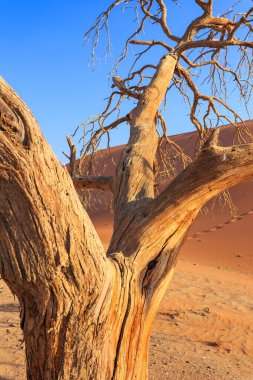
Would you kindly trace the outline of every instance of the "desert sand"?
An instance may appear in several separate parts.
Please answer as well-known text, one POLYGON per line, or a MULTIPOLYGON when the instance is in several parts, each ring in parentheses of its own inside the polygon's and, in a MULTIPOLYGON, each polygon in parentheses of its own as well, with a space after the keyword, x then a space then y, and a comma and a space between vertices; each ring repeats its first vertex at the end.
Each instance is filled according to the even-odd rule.
MULTIPOLYGON (((169 379, 174 380, 223 380, 253 380, 253 237, 252 233, 253 221, 253 182, 249 182, 233 188, 230 192, 236 209, 236 217, 231 215, 230 210, 218 199, 201 212, 190 231, 182 249, 174 278, 159 308, 155 321, 151 339, 149 371, 151 380, 169 379)), ((19 313, 17 301, 1 279, 0 284, 0 379, 12 379, 20 380, 25 378, 25 354, 21 331, 19 327, 19 313)), ((105 247, 108 245, 112 231, 113 216, 101 207, 89 212, 105 247)), ((194 137, 191 133, 174 137, 176 141, 187 148, 191 154, 194 137)), ((223 144, 230 144, 232 131, 224 127, 221 138, 223 144)), ((111 149, 116 161, 119 157, 122 147, 111 149)), ((114 170, 109 164, 106 169, 108 175, 114 170)), ((253 123, 249 122, 249 127, 253 130, 253 123)), ((102 204, 104 199, 101 195, 102 204)))

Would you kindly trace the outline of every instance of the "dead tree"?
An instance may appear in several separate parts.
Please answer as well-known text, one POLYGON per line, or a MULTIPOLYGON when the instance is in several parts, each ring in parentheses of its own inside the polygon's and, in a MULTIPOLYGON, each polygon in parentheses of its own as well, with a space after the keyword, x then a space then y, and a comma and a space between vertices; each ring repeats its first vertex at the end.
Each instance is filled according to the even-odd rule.
MULTIPOLYGON (((117 5, 134 5, 140 14, 139 25, 128 41, 119 62, 125 57, 129 43, 144 47, 144 51, 158 45, 166 49, 158 64, 147 64, 137 70, 132 69, 127 79, 116 78, 114 90, 104 111, 96 118, 90 119, 92 129, 90 139, 83 152, 84 156, 92 152, 103 135, 126 121, 130 127, 130 138, 123 152, 114 178, 79 177, 72 179, 67 170, 60 165, 40 131, 35 119, 24 103, 2 78, 0 82, 0 275, 18 298, 21 308, 21 326, 23 330, 26 348, 27 379, 71 379, 102 380, 147 379, 147 362, 150 332, 157 308, 172 277, 178 254, 189 228, 203 205, 218 193, 239 183, 253 178, 253 144, 244 142, 230 147, 217 146, 218 129, 213 130, 208 121, 216 116, 218 125, 221 119, 234 123, 241 120, 239 116, 221 97, 225 86, 218 87, 217 77, 223 83, 225 76, 231 76, 243 99, 247 100, 252 88, 252 69, 250 56, 252 49, 252 26, 253 8, 237 13, 232 7, 226 15, 215 17, 213 9, 213 0, 196 0, 191 3, 199 7, 200 16, 190 23, 180 37, 171 33, 167 20, 167 8, 164 0, 117 0, 98 19, 87 35, 93 36, 93 46, 96 46, 99 32, 106 27, 109 15, 117 5), (154 192, 156 157, 160 142, 157 131, 157 123, 162 123, 163 137, 167 139, 166 123, 158 109, 173 86, 185 97, 191 106, 190 118, 199 133, 202 148, 192 163, 185 161, 185 168, 159 196, 154 192), (105 252, 93 226, 77 195, 73 182, 79 186, 103 188, 112 192, 114 197, 114 230, 109 249, 105 252), (208 74, 213 91, 212 95, 204 95, 193 80, 192 71, 201 68, 211 70, 208 74), (165 37, 161 41, 137 39, 148 19, 159 25, 165 37), (131 97, 136 103, 128 114, 107 125, 107 121, 125 98, 131 97), (238 67, 231 68, 228 63, 230 56, 229 49, 233 49, 240 55, 238 67), (200 102, 207 104, 200 121, 198 109, 200 102)), ((237 127, 239 136, 243 139, 242 123, 237 127)), ((179 147, 170 146, 185 159, 179 147)), ((136 65, 145 52, 140 52, 136 57, 136 65)))

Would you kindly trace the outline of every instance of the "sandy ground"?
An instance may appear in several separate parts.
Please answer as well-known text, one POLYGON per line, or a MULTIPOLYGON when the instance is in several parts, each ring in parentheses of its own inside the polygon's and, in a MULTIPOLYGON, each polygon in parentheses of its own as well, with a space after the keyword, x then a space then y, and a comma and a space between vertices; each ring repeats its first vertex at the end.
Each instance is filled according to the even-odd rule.
POLYGON ((157 314, 151 341, 150 360, 150 379, 197 380, 211 379, 242 380, 253 380, 253 277, 226 270, 188 263, 180 262, 178 266, 178 270, 157 314))
POLYGON ((0 284, 0 380, 8 379, 25 379, 25 354, 21 331, 19 327, 19 311, 17 301, 13 296, 3 281, 1 279, 0 284))
MULTIPOLYGON (((239 218, 233 218, 227 209, 223 209, 224 203, 217 201, 214 207, 209 207, 209 212, 200 214, 189 234, 188 239, 182 249, 174 278, 159 308, 152 333, 150 349, 150 380, 253 380, 253 237, 252 233, 253 221, 253 181, 232 189, 231 193, 239 218)), ((0 279, 0 380, 6 379, 20 380, 25 378, 25 355, 21 332, 19 328, 19 312, 17 302, 4 283, 0 279)), ((105 248, 108 244, 112 231, 112 216, 106 212, 101 212, 91 215, 105 248)), ((184 141, 185 137, 181 135, 177 139, 184 141)), ((119 155, 119 149, 115 148, 115 154, 119 155)))

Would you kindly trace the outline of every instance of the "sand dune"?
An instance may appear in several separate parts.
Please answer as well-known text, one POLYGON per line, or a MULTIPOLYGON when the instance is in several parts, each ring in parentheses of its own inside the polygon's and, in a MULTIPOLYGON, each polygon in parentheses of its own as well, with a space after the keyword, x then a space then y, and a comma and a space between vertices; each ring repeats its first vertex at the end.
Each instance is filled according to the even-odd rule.
MULTIPOLYGON (((236 216, 231 215, 231 209, 225 204, 223 199, 219 197, 212 201, 203 209, 189 232, 189 238, 184 245, 181 251, 180 258, 184 260, 230 269, 249 274, 253 274, 253 261, 252 236, 251 232, 253 224, 253 181, 236 186, 229 191, 231 198, 236 209, 236 216)), ((110 197, 108 194, 100 191, 94 191, 95 197, 98 201, 98 210, 92 208, 88 209, 105 247, 109 244, 112 232, 113 216, 104 205, 108 206, 110 197)), ((185 150, 188 155, 192 155, 196 144, 196 134, 191 132, 189 133, 173 136, 172 139, 185 150)), ((224 126, 220 134, 220 144, 227 147, 233 143, 234 129, 229 126, 224 126)), ((118 162, 123 146, 111 148, 112 159, 116 163, 118 162)), ((114 174, 115 166, 111 161, 106 159, 107 163, 104 172, 105 176, 114 174)), ((102 152, 101 159, 97 161, 99 167, 103 166, 102 162, 108 157, 108 150, 102 152)), ((248 121, 247 126, 253 134, 253 121, 248 121)), ((160 185, 160 190, 165 187, 168 182, 168 180, 160 185)))
MULTIPOLYGON (((236 210, 237 217, 231 216, 229 209, 217 199, 215 204, 209 204, 208 209, 201 212, 189 233, 188 238, 182 249, 175 277, 162 302, 155 320, 150 349, 150 379, 197 380, 211 379, 216 380, 253 380, 253 239, 252 234, 253 216, 253 181, 236 187, 230 191, 236 210)), ((18 327, 19 317, 17 303, 1 280, 0 285, 0 379, 25 379, 24 352, 21 333, 18 327)), ((91 208, 89 212, 105 247, 108 246, 112 232, 113 217, 104 206, 99 204, 109 204, 108 194, 95 193, 100 200, 97 211, 91 208)), ((196 136, 192 133, 172 137, 179 145, 185 147, 189 154, 193 153, 196 136)), ((226 126, 221 133, 221 144, 231 145, 233 131, 226 126)), ((113 159, 117 162, 123 147, 112 148, 113 159)), ((114 168, 113 163, 108 163, 103 174, 113 174, 114 168)), ((248 126, 253 132, 253 122, 249 122, 248 126)), ((104 150, 101 160, 108 154, 104 150)))

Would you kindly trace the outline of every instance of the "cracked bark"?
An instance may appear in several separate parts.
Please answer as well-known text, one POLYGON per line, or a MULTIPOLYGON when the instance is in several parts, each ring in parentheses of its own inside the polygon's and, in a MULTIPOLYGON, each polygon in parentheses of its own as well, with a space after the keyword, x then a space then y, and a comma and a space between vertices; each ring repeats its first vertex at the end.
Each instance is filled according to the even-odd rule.
MULTIPOLYGON (((197 159, 190 165, 156 198, 154 192, 154 163, 158 140, 155 128, 155 119, 157 110, 170 82, 177 63, 176 57, 167 54, 161 61, 154 78, 132 113, 129 141, 118 165, 113 187, 115 198, 115 222, 113 238, 109 250, 106 254, 91 222, 79 200, 67 170, 61 167, 44 138, 32 114, 13 90, 1 78, 0 88, 0 273, 13 293, 17 295, 22 311, 21 326, 26 340, 27 379, 146 380, 149 339, 153 320, 160 301, 172 277, 178 254, 188 231, 203 204, 219 192, 238 183, 253 178, 253 148, 251 144, 227 148, 218 147, 214 144, 205 147, 197 159)), ((112 179, 106 178, 99 185, 111 187, 112 179)))

